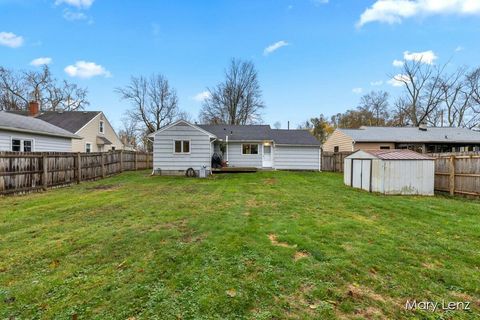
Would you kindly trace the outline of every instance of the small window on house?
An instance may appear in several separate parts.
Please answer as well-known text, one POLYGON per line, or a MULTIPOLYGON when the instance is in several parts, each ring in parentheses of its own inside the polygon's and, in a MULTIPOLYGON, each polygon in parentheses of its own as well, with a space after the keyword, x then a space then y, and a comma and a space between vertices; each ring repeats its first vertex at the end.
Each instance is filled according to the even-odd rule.
POLYGON ((85 146, 85 152, 87 153, 91 153, 92 150, 91 149, 92 146, 91 143, 86 143, 85 146))
POLYGON ((19 139, 12 139, 12 151, 16 151, 17 152, 21 151, 21 140, 19 139))
POLYGON ((33 150, 33 140, 29 139, 19 139, 13 138, 12 141, 11 149, 12 151, 21 152, 32 152, 33 150))
POLYGON ((99 131, 100 133, 104 133, 104 121, 100 121, 99 124, 99 131))
POLYGON ((26 152, 32 152, 32 140, 24 140, 23 143, 24 144, 23 147, 23 151, 26 152))
POLYGON ((242 154, 247 155, 254 155, 258 154, 258 144, 242 144, 242 154))
POLYGON ((334 146, 334 152, 339 152, 339 146, 334 146))
POLYGON ((182 153, 190 153, 190 141, 188 140, 175 140, 174 143, 174 152, 177 153, 181 154, 182 153))
POLYGON ((115 145, 114 147, 113 145, 111 148, 112 151, 115 151, 116 149, 115 145))
POLYGON ((390 150, 390 146, 380 146, 380 150, 390 150))

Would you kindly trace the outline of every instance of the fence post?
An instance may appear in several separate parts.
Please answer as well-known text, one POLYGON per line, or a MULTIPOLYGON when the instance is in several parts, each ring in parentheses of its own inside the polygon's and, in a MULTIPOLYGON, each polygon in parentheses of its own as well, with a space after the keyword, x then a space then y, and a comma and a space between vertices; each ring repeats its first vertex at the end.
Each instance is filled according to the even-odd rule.
POLYGON ((42 154, 43 172, 43 185, 42 187, 44 191, 46 191, 48 186, 48 159, 46 154, 44 153, 42 154))
POLYGON ((105 159, 103 151, 101 154, 101 168, 102 178, 105 178, 106 176, 105 163, 105 159))
POLYGON ((455 155, 451 155, 450 160, 450 167, 449 174, 450 172, 449 187, 450 195, 454 195, 455 193, 455 155))
POLYGON ((123 150, 120 150, 120 155, 119 153, 120 161, 120 172, 123 172, 123 150))
POLYGON ((77 155, 77 183, 79 184, 81 181, 82 166, 81 161, 81 153, 78 152, 77 155))
POLYGON ((134 153, 134 170, 137 171, 138 169, 138 153, 136 150, 134 153))

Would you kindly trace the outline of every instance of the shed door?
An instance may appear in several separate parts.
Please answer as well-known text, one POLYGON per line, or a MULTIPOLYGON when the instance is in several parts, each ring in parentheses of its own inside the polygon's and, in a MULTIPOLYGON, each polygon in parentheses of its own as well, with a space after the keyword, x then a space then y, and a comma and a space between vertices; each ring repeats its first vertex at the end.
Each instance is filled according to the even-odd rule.
POLYGON ((362 160, 358 160, 354 159, 353 161, 352 159, 352 187, 357 188, 361 188, 362 184, 362 160))
POLYGON ((352 162, 352 187, 357 188, 364 189, 362 190, 370 191, 371 169, 371 161, 373 160, 368 159, 364 160, 358 159, 354 159, 352 162))
POLYGON ((363 190, 370 191, 371 170, 371 161, 373 160, 362 160, 362 182, 361 187, 363 190))

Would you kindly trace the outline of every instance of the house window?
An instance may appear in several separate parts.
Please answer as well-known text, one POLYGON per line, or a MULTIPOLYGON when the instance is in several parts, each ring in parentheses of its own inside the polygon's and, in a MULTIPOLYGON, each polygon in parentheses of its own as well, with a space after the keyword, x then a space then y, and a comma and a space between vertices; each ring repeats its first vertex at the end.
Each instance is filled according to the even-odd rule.
POLYGON ((111 148, 112 151, 115 151, 116 149, 115 145, 114 147, 113 145, 111 148))
POLYGON ((258 144, 242 144, 242 154, 247 155, 254 155, 258 154, 258 144))
POLYGON ((188 140, 175 140, 174 143, 174 153, 183 154, 181 153, 186 154, 190 153, 190 141, 188 140))
POLYGON ((12 151, 21 152, 32 152, 33 150, 33 140, 31 139, 21 139, 13 138, 12 141, 11 145, 11 149, 12 151))
POLYGON ((100 121, 99 124, 99 131, 100 133, 104 133, 104 121, 100 121))
POLYGON ((334 146, 334 152, 339 152, 339 146, 334 146))
POLYGON ((380 146, 380 150, 390 150, 390 146, 380 146))
POLYGON ((91 153, 92 149, 92 144, 90 143, 86 143, 85 146, 85 152, 87 153, 91 153))

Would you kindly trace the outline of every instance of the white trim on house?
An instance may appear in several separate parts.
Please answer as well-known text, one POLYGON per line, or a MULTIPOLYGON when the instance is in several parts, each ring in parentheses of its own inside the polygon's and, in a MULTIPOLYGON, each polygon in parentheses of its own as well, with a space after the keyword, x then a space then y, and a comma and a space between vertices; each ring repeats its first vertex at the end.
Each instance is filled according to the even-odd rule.
POLYGON ((172 143, 173 149, 172 151, 173 155, 190 155, 191 153, 191 139, 172 139, 172 143), (180 141, 181 143, 181 152, 176 152, 175 149, 175 143, 176 141, 180 141), (189 143, 189 152, 183 152, 184 147, 183 143, 184 141, 188 141, 189 143))
POLYGON ((65 138, 74 139, 82 139, 81 137, 74 134, 68 135, 64 135, 46 132, 40 131, 31 130, 19 128, 10 127, 6 127, 0 126, 0 130, 3 130, 11 132, 18 132, 34 134, 44 136, 49 136, 65 138))
POLYGON ((89 121, 85 124, 79 129, 75 132, 75 134, 79 132, 85 128, 87 126, 96 118, 101 114, 104 113, 100 111, 100 112, 89 121))
POLYGON ((35 150, 35 138, 23 138, 12 136, 10 136, 10 151, 13 151, 13 140, 19 140, 20 142, 20 148, 19 152, 34 152, 35 150), (31 150, 29 151, 24 151, 24 142, 26 141, 31 141, 31 150))
POLYGON ((85 149, 84 148, 85 152, 86 153, 93 153, 92 152, 92 148, 93 144, 90 142, 85 141, 84 145, 85 149), (88 152, 87 151, 87 145, 90 145, 90 151, 88 152))
POLYGON ((172 127, 175 126, 180 123, 183 123, 189 126, 198 130, 212 138, 217 138, 216 136, 209 132, 203 129, 184 120, 179 120, 166 126, 148 135, 147 137, 155 137, 155 135, 172 127))

